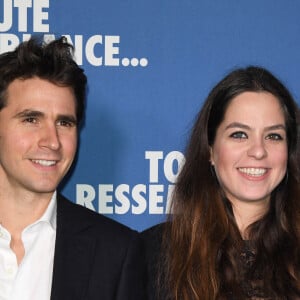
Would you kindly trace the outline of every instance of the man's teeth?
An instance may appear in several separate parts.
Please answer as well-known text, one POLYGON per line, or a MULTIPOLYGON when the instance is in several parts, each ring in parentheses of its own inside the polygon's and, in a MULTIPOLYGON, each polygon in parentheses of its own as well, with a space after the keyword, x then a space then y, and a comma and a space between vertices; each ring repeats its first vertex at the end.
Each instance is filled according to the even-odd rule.
POLYGON ((260 176, 264 175, 267 171, 267 169, 263 168, 239 168, 239 171, 247 175, 252 176, 260 176))
POLYGON ((50 160, 32 160, 34 163, 39 164, 43 166, 51 166, 56 164, 56 161, 50 160))

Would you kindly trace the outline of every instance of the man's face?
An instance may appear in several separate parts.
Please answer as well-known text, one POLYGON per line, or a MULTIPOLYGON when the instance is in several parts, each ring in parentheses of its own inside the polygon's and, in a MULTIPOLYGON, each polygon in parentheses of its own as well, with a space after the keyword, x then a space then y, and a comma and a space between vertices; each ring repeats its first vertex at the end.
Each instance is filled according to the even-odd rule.
POLYGON ((7 105, 0 112, 0 189, 5 193, 29 193, 36 194, 52 194, 69 169, 75 156, 77 144, 77 133, 75 103, 75 97, 71 89, 67 87, 60 87, 48 81, 36 77, 30 79, 22 80, 18 79, 13 81, 8 87, 7 92, 7 105))

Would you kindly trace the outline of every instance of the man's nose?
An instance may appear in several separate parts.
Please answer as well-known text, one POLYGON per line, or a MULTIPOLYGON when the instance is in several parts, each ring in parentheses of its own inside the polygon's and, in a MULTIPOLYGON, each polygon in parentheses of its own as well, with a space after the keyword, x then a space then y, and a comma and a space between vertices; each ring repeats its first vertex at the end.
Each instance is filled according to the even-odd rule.
POLYGON ((45 147, 54 150, 58 150, 60 147, 60 142, 58 130, 55 124, 50 124, 52 125, 47 124, 49 125, 45 125, 45 127, 41 129, 41 134, 39 142, 39 146, 41 147, 45 147))

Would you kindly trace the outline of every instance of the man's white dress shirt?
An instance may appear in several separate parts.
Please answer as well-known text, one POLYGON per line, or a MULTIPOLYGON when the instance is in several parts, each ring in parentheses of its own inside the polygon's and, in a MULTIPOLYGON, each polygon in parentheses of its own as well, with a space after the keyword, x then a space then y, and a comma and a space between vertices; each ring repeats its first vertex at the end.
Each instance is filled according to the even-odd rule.
POLYGON ((55 192, 45 212, 41 218, 34 223, 25 228, 22 233, 22 239, 24 246, 25 254, 19 266, 18 267, 16 255, 10 248, 11 235, 4 227, 0 226, 0 300, 50 300, 53 269, 54 252, 56 233, 56 212, 57 208, 56 197, 56 192, 55 192))

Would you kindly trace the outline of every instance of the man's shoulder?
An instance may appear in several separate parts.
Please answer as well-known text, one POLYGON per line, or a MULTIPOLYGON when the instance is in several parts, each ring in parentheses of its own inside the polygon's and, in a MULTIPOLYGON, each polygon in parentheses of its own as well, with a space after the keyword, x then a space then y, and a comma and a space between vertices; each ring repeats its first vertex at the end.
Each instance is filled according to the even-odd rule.
POLYGON ((161 247, 164 232, 166 228, 167 223, 161 223, 156 225, 155 225, 141 232, 141 237, 145 248, 150 255, 154 252, 155 253, 159 252, 161 247))
POLYGON ((167 223, 159 223, 141 232, 142 237, 146 240, 159 239, 161 239, 164 231, 166 227, 167 223))
POLYGON ((126 240, 134 238, 138 233, 134 230, 106 216, 100 214, 87 208, 72 202, 63 196, 58 194, 57 203, 57 221, 59 226, 67 227, 73 231, 80 230, 84 230, 86 236, 94 236, 103 238, 108 237, 121 238, 121 240, 126 240))

